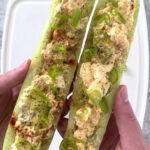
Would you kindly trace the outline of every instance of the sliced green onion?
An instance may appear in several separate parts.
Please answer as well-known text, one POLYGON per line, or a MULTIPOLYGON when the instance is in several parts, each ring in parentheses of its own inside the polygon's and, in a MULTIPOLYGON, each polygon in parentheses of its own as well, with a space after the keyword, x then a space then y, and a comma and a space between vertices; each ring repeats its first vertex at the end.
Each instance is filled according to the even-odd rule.
POLYGON ((36 131, 41 132, 42 132, 48 129, 48 127, 49 127, 47 122, 49 122, 45 119, 43 118, 41 119, 42 118, 38 119, 33 122, 33 126, 36 131))
POLYGON ((105 17, 105 22, 109 27, 111 24, 110 16, 106 13, 104 13, 105 17))
POLYGON ((109 48, 105 47, 106 48, 102 48, 101 47, 100 52, 102 52, 102 55, 100 55, 100 59, 103 61, 104 61, 110 57, 111 55, 111 50, 109 48))
POLYGON ((54 24, 53 22, 54 26, 53 24, 53 30, 57 29, 61 29, 62 28, 66 25, 67 21, 67 19, 70 17, 59 13, 57 15, 56 13, 54 24))
POLYGON ((70 17, 59 13, 57 15, 56 13, 56 18, 62 19, 65 20, 66 20, 70 17))
POLYGON ((78 148, 76 144, 76 142, 79 143, 85 144, 86 142, 82 140, 70 137, 65 137, 67 138, 64 138, 60 145, 59 150, 77 150, 78 148))
POLYGON ((73 17, 72 16, 72 21, 71 25, 74 27, 77 27, 78 24, 80 19, 81 19, 81 11, 79 10, 74 10, 73 17))
POLYGON ((49 73, 50 77, 54 80, 58 77, 62 75, 63 75, 63 69, 57 66, 57 64, 53 64, 50 68, 49 73))
POLYGON ((109 0, 109 2, 111 2, 114 7, 118 7, 118 2, 117 2, 114 0, 109 0))
POLYGON ((117 69, 116 68, 112 68, 114 69, 110 72, 109 79, 109 81, 113 84, 114 84, 118 81, 119 75, 119 73, 117 69))
POLYGON ((88 107, 84 106, 84 107, 79 109, 76 113, 76 116, 79 118, 87 120, 90 113, 91 113, 91 109, 88 107))
POLYGON ((84 57, 87 61, 91 61, 91 59, 92 59, 94 55, 98 53, 98 49, 94 47, 89 49, 84 50, 83 57, 84 55, 84 57))
POLYGON ((118 12, 118 17, 121 23, 126 24, 126 21, 122 15, 118 12))
POLYGON ((41 117, 43 117, 47 119, 50 113, 51 106, 50 108, 50 106, 46 106, 43 111, 41 115, 41 117))
POLYGON ((94 39, 96 42, 97 43, 104 44, 108 42, 109 41, 109 37, 107 33, 103 30, 99 29, 97 29, 94 34, 94 39))
POLYGON ((54 87, 54 86, 53 84, 50 88, 54 95, 58 95, 59 94, 59 90, 58 89, 54 87))
POLYGON ((67 49, 66 47, 55 46, 53 47, 55 51, 65 52, 67 49))
POLYGON ((111 21, 110 17, 108 13, 103 13, 102 15, 95 17, 95 21, 96 19, 97 23, 101 23, 105 21, 105 22, 109 27, 111 25, 111 21))
POLYGON ((48 101, 48 99, 46 95, 41 91, 37 88, 35 86, 31 91, 30 95, 31 97, 35 97, 35 99, 38 95, 38 100, 40 97, 40 100, 44 101, 48 101))
POLYGON ((90 49, 86 49, 84 52, 84 54, 83 54, 85 59, 88 61, 92 61, 91 60, 93 56, 92 51, 90 49))
POLYGON ((113 16, 117 16, 118 14, 118 10, 117 12, 116 8, 112 7, 111 9, 111 13, 113 16))
POLYGON ((109 112, 109 108, 106 97, 104 97, 99 101, 99 105, 103 113, 107 114, 109 112))
POLYGON ((101 94, 99 90, 93 90, 89 96, 89 98, 93 105, 98 105, 98 104, 101 99, 101 94))
POLYGON ((26 140, 28 139, 22 138, 18 140, 15 145, 17 149, 18 150, 23 150, 27 148, 29 150, 34 150, 34 149, 31 144, 26 140))
POLYGON ((98 23, 101 23, 105 21, 105 15, 103 14, 100 16, 96 16, 95 19, 98 23))

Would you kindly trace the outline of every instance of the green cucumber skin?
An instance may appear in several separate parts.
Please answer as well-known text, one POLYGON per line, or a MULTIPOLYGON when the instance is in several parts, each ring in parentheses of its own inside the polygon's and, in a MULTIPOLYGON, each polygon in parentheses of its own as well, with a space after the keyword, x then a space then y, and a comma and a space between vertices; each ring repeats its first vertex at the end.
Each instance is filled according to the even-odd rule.
MULTIPOLYGON (((99 124, 95 132, 93 137, 95 137, 95 141, 93 144, 95 150, 99 150, 99 147, 103 139, 103 137, 105 133, 107 126, 108 122, 110 118, 115 101, 117 91, 120 84, 120 83, 123 73, 124 72, 120 71, 119 78, 118 82, 114 85, 113 85, 111 93, 107 96, 109 108, 109 113, 105 114, 102 114, 101 118, 99 122, 99 124)), ((78 99, 80 93, 79 90, 81 85, 79 84, 81 83, 79 75, 79 71, 81 66, 82 60, 82 58, 78 69, 76 80, 74 86, 73 96, 72 98, 70 114, 69 119, 67 130, 65 134, 65 137, 72 137, 75 129, 75 121, 74 117, 75 115, 75 111, 77 110, 79 103, 80 103, 82 102, 76 100, 78 99)), ((128 37, 129 41, 133 41, 132 40, 134 33, 138 17, 139 10, 140 4, 140 0, 135 0, 135 5, 136 9, 134 15, 134 21, 133 26, 131 30, 128 35, 128 37)), ((89 30, 88 36, 85 47, 89 47, 87 46, 90 45, 92 36, 92 29, 90 26, 90 32, 89 30)), ((99 2, 97 6, 96 10, 98 10, 104 7, 104 4, 109 0, 99 0, 99 2)), ((89 142, 93 139, 89 138, 88 141, 89 142)), ((126 60, 127 58, 128 57, 123 58, 126 60)), ((81 106, 83 104, 79 105, 81 106)))
MULTIPOLYGON (((25 88, 27 88, 31 83, 33 79, 33 77, 39 73, 41 69, 43 63, 43 59, 41 55, 42 48, 43 49, 45 49, 47 45, 50 41, 51 40, 52 28, 53 25, 51 19, 52 21, 55 15, 55 9, 58 4, 62 2, 62 0, 53 0, 49 17, 48 22, 42 35, 34 56, 32 60, 32 62, 21 90, 15 107, 14 112, 15 116, 19 116, 18 115, 21 111, 19 107, 19 103, 23 94, 25 88)), ((3 150, 9 150, 13 142, 14 144, 15 138, 15 131, 13 127, 9 124, 4 141, 3 146, 3 150)), ((71 84, 73 79, 75 70, 76 70, 76 66, 75 66, 71 68, 70 71, 66 77, 68 79, 66 82, 66 93, 68 93, 70 89, 71 84)), ((84 31, 85 29, 86 30, 86 26, 83 30, 83 32, 80 36, 81 38, 76 49, 77 49, 76 54, 76 60, 78 60, 83 40, 84 34, 85 34, 84 31)), ((52 131, 50 137, 42 146, 41 148, 42 150, 46 150, 48 149, 53 137, 55 131, 52 131)), ((56 114, 59 115, 55 117, 55 121, 54 125, 57 126, 58 121, 61 114, 61 111, 60 114, 56 114)), ((95 1, 96 0, 92 0, 87 4, 93 6, 95 1)), ((89 16, 91 12, 87 15, 89 16)))

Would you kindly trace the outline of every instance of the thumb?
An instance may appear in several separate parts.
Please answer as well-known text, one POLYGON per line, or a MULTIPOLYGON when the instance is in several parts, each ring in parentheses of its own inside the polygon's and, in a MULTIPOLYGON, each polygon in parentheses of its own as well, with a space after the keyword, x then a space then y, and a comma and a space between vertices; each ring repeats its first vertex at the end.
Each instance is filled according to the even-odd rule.
POLYGON ((0 75, 0 94, 2 94, 9 89, 16 87, 19 84, 21 84, 25 77, 30 65, 31 61, 32 60, 28 60, 26 61, 25 61, 22 65, 15 69, 4 74, 5 75, 0 75))
POLYGON ((116 102, 114 108, 114 113, 120 136, 121 144, 122 148, 128 150, 134 149, 139 150, 143 149, 144 150, 145 150, 147 146, 145 142, 143 135, 142 137, 142 132, 138 122, 134 114, 130 104, 128 100, 128 96, 127 89, 125 86, 120 86, 120 87, 117 94, 116 98, 116 102), (134 145, 134 147, 131 146, 134 145))

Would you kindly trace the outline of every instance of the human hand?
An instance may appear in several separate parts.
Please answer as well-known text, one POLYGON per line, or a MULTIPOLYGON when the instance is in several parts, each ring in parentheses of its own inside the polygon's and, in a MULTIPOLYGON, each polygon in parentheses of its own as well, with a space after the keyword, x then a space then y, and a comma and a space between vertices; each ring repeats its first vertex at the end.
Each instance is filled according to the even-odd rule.
MULTIPOLYGON (((140 127, 134 114, 130 104, 128 100, 127 88, 124 86, 120 86, 116 97, 116 102, 114 106, 113 112, 109 121, 105 135, 103 139, 103 141, 100 147, 100 150, 150 150, 148 145, 146 143, 142 134, 141 128, 140 127)), ((59 123, 58 130, 63 137, 67 126, 67 121, 68 121, 65 117, 64 119, 64 115, 66 115, 69 109, 69 101, 67 101, 66 106, 65 104, 64 110, 59 123)))
POLYGON ((3 75, 0 75, 0 149, 2 149, 2 145, 5 133, 11 116, 17 99, 21 86, 22 83, 25 78, 27 72, 29 68, 30 64, 30 62, 32 61, 28 60, 19 67, 11 71, 10 71, 3 75))

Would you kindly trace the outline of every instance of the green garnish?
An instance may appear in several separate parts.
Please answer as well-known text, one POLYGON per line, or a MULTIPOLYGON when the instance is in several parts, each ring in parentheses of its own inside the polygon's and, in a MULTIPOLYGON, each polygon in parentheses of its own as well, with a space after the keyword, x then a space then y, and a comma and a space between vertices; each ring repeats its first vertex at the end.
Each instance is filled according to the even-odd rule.
POLYGON ((96 17, 95 19, 97 23, 100 23, 105 22, 109 27, 111 24, 111 22, 110 17, 108 13, 104 13, 101 15, 96 17))
POLYGON ((89 114, 90 112, 91 114, 91 109, 88 107, 84 106, 84 107, 79 109, 76 113, 76 116, 79 118, 83 119, 87 119, 89 114))
POLYGON ((118 12, 118 17, 121 23, 126 24, 126 21, 122 15, 118 12))
POLYGON ((28 148, 28 150, 34 150, 34 149, 31 144, 26 140, 28 139, 22 138, 18 140, 15 145, 17 149, 18 150, 25 150, 23 149, 28 148))
POLYGON ((109 108, 106 97, 104 97, 99 101, 99 105, 103 113, 107 114, 109 112, 109 108))
POLYGON ((60 145, 59 150, 77 150, 78 148, 76 144, 76 142, 79 143, 85 144, 86 142, 82 140, 70 137, 65 137, 67 138, 64 138, 60 145))
POLYGON ((59 13, 57 15, 56 13, 56 18, 62 19, 65 20, 66 20, 70 17, 59 13))
POLYGON ((96 54, 97 54, 98 50, 97 48, 89 48, 91 49, 87 49, 85 50, 83 55, 84 57, 87 61, 91 61, 92 57, 96 54))
POLYGON ((58 29, 59 29, 63 28, 66 24, 69 17, 70 16, 67 16, 59 13, 57 14, 56 14, 54 23, 53 28, 53 30, 58 29))
POLYGON ((97 29, 94 34, 94 39, 96 42, 97 43, 104 44, 108 42, 109 41, 109 37, 107 33, 103 30, 99 29, 97 29))
POLYGON ((111 2, 114 7, 118 7, 118 2, 117 2, 114 0, 109 0, 109 2, 111 2))
POLYGON ((111 9, 111 13, 113 16, 117 16, 118 14, 118 12, 115 7, 112 7, 111 9))
POLYGON ((62 75, 63 75, 63 69, 57 66, 57 64, 53 64, 50 68, 49 73, 50 77, 54 80, 58 77, 62 75))
POLYGON ((119 73, 117 69, 118 68, 113 68, 113 69, 110 73, 109 77, 109 81, 113 84, 117 83, 119 77, 119 73))
POLYGON ((77 27, 78 24, 80 19, 81 19, 81 11, 79 10, 74 10, 73 17, 72 16, 72 21, 71 25, 74 27, 77 27))
POLYGON ((111 14, 114 16, 118 16, 118 20, 119 19, 121 23, 126 24, 126 20, 124 18, 116 9, 117 8, 112 7, 111 10, 111 14))
POLYGON ((101 94, 99 90, 93 90, 89 96, 89 98, 93 105, 98 105, 98 104, 101 99, 101 94))
POLYGON ((42 118, 43 119, 40 118, 38 119, 33 122, 33 126, 36 131, 41 132, 42 132, 48 129, 48 127, 49 127, 46 119, 42 118))
POLYGON ((48 99, 46 95, 41 91, 37 88, 35 86, 31 91, 30 96, 34 98, 36 98, 38 95, 38 99, 39 99, 43 101, 48 101, 48 99))
POLYGON ((66 47, 56 46, 55 46, 52 48, 56 51, 64 52, 68 49, 66 47))
POLYGON ((105 48, 101 48, 100 51, 100 58, 103 62, 104 61, 110 57, 111 55, 112 54, 110 49, 106 47, 105 48))
POLYGON ((59 94, 59 90, 58 89, 54 87, 54 86, 53 84, 50 88, 54 95, 58 95, 59 94))

